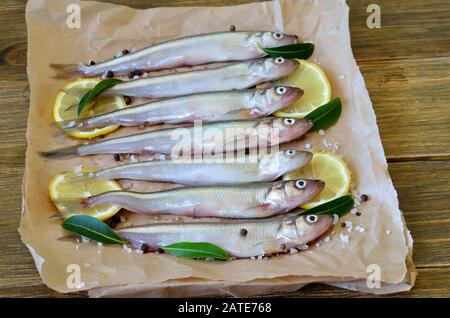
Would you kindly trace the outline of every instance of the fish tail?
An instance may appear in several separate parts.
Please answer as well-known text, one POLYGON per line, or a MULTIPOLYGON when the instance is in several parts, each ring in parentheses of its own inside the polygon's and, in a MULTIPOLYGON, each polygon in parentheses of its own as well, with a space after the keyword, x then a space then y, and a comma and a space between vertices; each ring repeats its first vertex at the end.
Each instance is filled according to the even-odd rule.
POLYGON ((57 149, 49 151, 43 152, 39 152, 40 156, 45 159, 51 159, 49 160, 60 159, 68 158, 70 157, 77 156, 79 147, 78 145, 73 145, 75 146, 71 146, 57 149))
POLYGON ((61 64, 53 63, 49 65, 51 66, 50 67, 56 71, 55 76, 54 74, 53 78, 60 79, 66 79, 74 77, 83 75, 82 67, 80 65, 76 64, 61 64))

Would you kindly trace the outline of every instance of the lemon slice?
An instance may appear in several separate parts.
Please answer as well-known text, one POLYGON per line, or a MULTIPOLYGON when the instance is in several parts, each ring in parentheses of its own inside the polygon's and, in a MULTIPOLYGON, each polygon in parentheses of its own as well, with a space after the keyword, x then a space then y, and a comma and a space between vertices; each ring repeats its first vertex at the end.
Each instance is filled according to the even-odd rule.
MULTIPOLYGON (((79 79, 65 85, 59 92, 56 97, 53 110, 53 117, 55 122, 74 119, 78 118, 77 114, 78 104, 83 95, 89 90, 93 88, 101 80, 94 78, 87 78, 85 79, 79 79)), ((102 97, 98 98, 84 108, 80 116, 82 118, 90 117, 122 108, 126 107, 126 103, 122 96, 115 96, 113 97, 102 97)), ((77 138, 92 138, 112 132, 119 128, 119 125, 112 125, 100 128, 82 129, 84 130, 72 129, 67 131, 68 134, 77 138)))
POLYGON ((330 84, 324 72, 317 64, 303 60, 297 60, 300 64, 298 69, 287 77, 280 80, 279 83, 300 88, 304 90, 304 95, 295 103, 279 111, 275 112, 275 116, 284 117, 303 118, 309 113, 319 107, 329 102, 331 98, 331 91, 330 84))
MULTIPOLYGON (((102 220, 107 219, 117 213, 120 209, 120 207, 113 205, 101 205, 90 208, 82 208, 81 201, 85 198, 105 192, 117 190, 123 190, 118 183, 114 181, 89 178, 85 177, 79 177, 73 170, 56 175, 51 181, 49 185, 49 191, 51 200, 53 201, 55 205, 65 218, 78 214, 84 214, 92 216, 102 220)), ((82 173, 85 174, 89 172, 83 169, 82 173)))
POLYGON ((351 179, 351 174, 345 162, 337 155, 329 152, 319 151, 313 151, 313 156, 309 164, 300 169, 288 174, 283 177, 284 180, 301 179, 318 179, 325 182, 325 187, 323 191, 309 202, 300 207, 304 209, 310 209, 344 195, 348 193, 351 179))

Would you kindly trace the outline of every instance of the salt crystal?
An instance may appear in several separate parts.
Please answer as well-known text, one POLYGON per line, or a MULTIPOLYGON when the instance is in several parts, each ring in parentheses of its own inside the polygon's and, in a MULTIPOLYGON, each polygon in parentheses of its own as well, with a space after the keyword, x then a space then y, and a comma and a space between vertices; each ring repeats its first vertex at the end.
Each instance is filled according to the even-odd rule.
POLYGON ((131 52, 136 52, 137 50, 137 48, 133 48, 132 47, 131 52))
POLYGON ((263 256, 261 255, 257 257, 258 260, 262 260, 263 258, 263 256))
POLYGON ((147 78, 149 74, 146 72, 144 72, 142 76, 142 77, 147 78))
POLYGON ((355 208, 354 208, 350 211, 351 214, 355 214, 359 211, 355 208))
POLYGON ((78 252, 79 249, 79 245, 77 243, 75 247, 78 252))
POLYGON ((298 250, 294 248, 290 248, 289 252, 290 254, 294 254, 298 252, 298 250))
POLYGON ((94 177, 94 173, 93 172, 89 172, 88 175, 88 177, 93 178, 94 177))
POLYGON ((299 248, 304 251, 309 249, 309 246, 306 244, 301 244, 299 248))
POLYGON ((320 247, 320 243, 318 241, 315 245, 316 247, 320 247))
POLYGON ((346 76, 343 75, 339 76, 339 79, 344 79, 345 77, 346 76))
POLYGON ((386 230, 386 234, 389 235, 391 235, 392 231, 391 233, 391 230, 386 230))
POLYGON ((342 242, 347 243, 348 243, 349 240, 347 239, 349 238, 348 235, 346 235, 342 233, 339 235, 339 238, 342 242))
POLYGON ((97 242, 98 247, 102 247, 103 245, 103 243, 101 242, 97 242))
POLYGON ((101 77, 102 81, 104 79, 106 79, 106 73, 104 74, 102 74, 101 77))
POLYGON ((78 289, 80 289, 84 287, 86 285, 84 284, 86 283, 82 282, 80 283, 75 287, 78 289))
POLYGON ((257 259, 253 256, 250 258, 253 260, 257 259))
POLYGON ((352 221, 345 221, 346 228, 349 233, 351 232, 353 228, 352 221))
POLYGON ((336 225, 339 219, 339 216, 337 214, 333 214, 333 225, 336 225))
POLYGON ((139 161, 135 155, 131 155, 129 159, 130 162, 134 163, 139 162, 139 161))
POLYGON ((333 231, 332 230, 331 235, 333 235, 337 232, 333 231))
POLYGON ((322 129, 319 130, 319 135, 321 136, 325 136, 325 131, 322 129))
POLYGON ((82 176, 82 170, 83 166, 81 165, 77 165, 79 166, 75 166, 74 165, 73 170, 76 174, 78 176, 82 176))
POLYGON ((133 77, 134 81, 135 79, 139 79, 139 75, 134 75, 133 77))
POLYGON ((82 243, 86 243, 85 244, 90 242, 90 239, 86 237, 82 236, 81 239, 82 243))
POLYGON ((312 145, 308 143, 304 145, 304 148, 308 150, 312 148, 312 145))
POLYGON ((360 226, 358 230, 361 234, 362 233, 366 231, 366 229, 364 227, 360 226))
POLYGON ((126 252, 131 253, 132 251, 132 249, 125 244, 123 244, 123 248, 126 252))
POLYGON ((142 255, 143 253, 144 252, 140 249, 136 249, 135 252, 138 254, 142 255))
POLYGON ((164 154, 160 154, 159 156, 159 160, 162 161, 163 161, 167 158, 166 157, 164 154))
POLYGON ((324 238, 324 242, 327 243, 331 241, 331 237, 329 236, 328 236, 324 238))
POLYGON ((117 58, 122 56, 124 54, 120 51, 118 52, 116 52, 115 57, 117 58))

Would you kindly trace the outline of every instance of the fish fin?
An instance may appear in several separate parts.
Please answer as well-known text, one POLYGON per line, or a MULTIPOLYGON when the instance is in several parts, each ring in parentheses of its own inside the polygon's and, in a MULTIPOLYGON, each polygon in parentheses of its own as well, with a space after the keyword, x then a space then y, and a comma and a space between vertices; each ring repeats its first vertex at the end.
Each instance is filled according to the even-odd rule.
POLYGON ((239 109, 241 110, 236 110, 230 111, 222 115, 220 120, 226 121, 231 120, 241 120, 245 119, 245 120, 253 118, 255 118, 253 117, 248 109, 239 109))
POLYGON ((79 146, 77 145, 73 145, 75 146, 71 146, 57 149, 49 151, 43 152, 39 152, 39 154, 42 158, 47 159, 53 160, 56 159, 61 159, 76 156, 78 155, 78 150, 79 146))
POLYGON ((50 67, 56 71, 56 73, 53 77, 53 78, 60 79, 66 79, 82 75, 83 73, 81 69, 80 70, 80 65, 76 64, 61 64, 54 63, 50 64, 50 67))

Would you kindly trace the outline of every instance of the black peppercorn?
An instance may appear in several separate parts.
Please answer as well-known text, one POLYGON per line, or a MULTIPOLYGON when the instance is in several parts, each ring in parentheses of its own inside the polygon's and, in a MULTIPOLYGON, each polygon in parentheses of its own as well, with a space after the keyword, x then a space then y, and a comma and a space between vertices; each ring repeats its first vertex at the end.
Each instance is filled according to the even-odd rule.
POLYGON ((133 71, 132 71, 128 73, 128 78, 131 79, 135 76, 135 72, 133 71))
POLYGON ((114 77, 114 73, 112 71, 108 71, 106 74, 106 78, 110 78, 114 77))
POLYGON ((114 160, 116 161, 120 161, 121 160, 120 155, 116 153, 115 155, 114 153, 114 160))
POLYGON ((134 73, 136 75, 140 76, 144 73, 140 70, 135 70, 134 73))
POLYGON ((125 49, 122 51, 123 56, 124 55, 129 54, 129 50, 125 49))
POLYGON ((346 227, 346 223, 344 221, 341 225, 342 228, 345 228, 346 227))
POLYGON ((236 26, 235 25, 231 25, 229 29, 231 33, 232 32, 235 32, 236 30, 236 26))
POLYGON ((240 235, 242 236, 246 236, 248 232, 247 230, 243 228, 243 229, 240 230, 240 235))
POLYGON ((362 202, 363 200, 364 202, 368 201, 369 198, 368 195, 364 194, 362 194, 360 198, 362 202))
POLYGON ((356 212, 356 216, 361 216, 361 213, 360 212, 356 212))
POLYGON ((89 63, 90 67, 91 66, 96 64, 92 59, 89 63))

